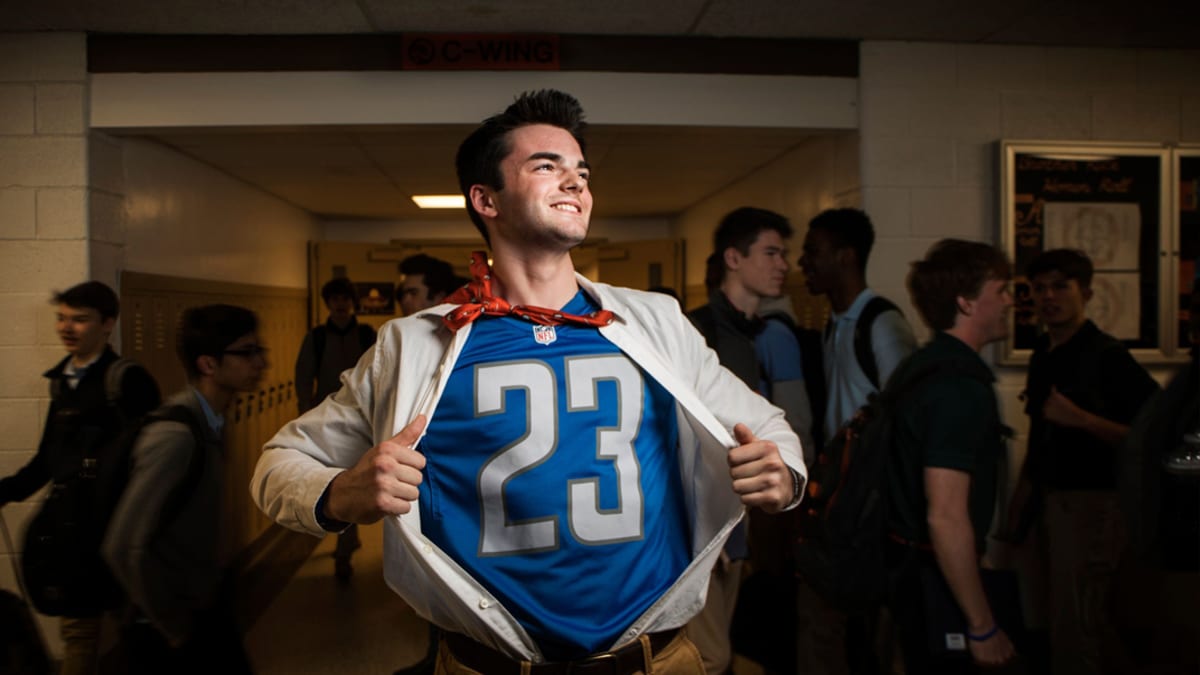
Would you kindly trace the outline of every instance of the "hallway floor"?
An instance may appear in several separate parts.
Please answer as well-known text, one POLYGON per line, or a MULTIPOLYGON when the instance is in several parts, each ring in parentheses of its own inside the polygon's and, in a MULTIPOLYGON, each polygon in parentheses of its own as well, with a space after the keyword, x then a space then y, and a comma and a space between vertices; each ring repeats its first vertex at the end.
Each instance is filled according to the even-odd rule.
POLYGON ((427 640, 427 625, 385 583, 382 576, 382 524, 360 527, 361 548, 353 557, 354 574, 348 584, 342 585, 333 576, 333 552, 336 536, 327 536, 245 637, 246 646, 258 675, 390 675, 397 669, 415 662, 424 654, 427 640))

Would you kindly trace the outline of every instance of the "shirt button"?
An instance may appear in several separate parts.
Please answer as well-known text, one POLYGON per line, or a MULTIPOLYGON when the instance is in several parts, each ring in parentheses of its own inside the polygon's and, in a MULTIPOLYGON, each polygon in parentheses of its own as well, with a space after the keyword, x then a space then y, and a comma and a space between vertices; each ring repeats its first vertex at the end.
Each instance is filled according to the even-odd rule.
POLYGON ((490 606, 490 601, 486 598, 480 598, 479 603, 479 608, 486 611, 490 606))
POLYGON ((422 552, 426 554, 430 554, 432 551, 432 547, 428 544, 424 544, 422 547, 422 552))

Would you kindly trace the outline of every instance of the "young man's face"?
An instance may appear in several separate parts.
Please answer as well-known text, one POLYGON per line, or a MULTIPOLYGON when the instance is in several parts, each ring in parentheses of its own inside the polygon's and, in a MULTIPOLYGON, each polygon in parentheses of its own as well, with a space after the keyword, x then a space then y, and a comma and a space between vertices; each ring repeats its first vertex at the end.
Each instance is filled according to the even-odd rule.
POLYGON ((266 350, 261 346, 257 333, 248 333, 227 347, 217 362, 213 374, 213 381, 223 389, 238 392, 248 392, 257 389, 263 377, 264 372, 267 367, 266 350))
POLYGON ((78 308, 60 304, 56 313, 56 329, 61 341, 68 352, 76 361, 86 361, 103 351, 115 326, 115 318, 103 319, 98 310, 90 308, 78 308))
POLYGON ((984 339, 985 344, 1006 338, 1010 334, 1009 319, 1009 312, 1014 303, 1008 280, 996 279, 988 279, 984 284, 977 298, 967 301, 971 310, 970 320, 974 322, 984 339))
POLYGON ((501 161, 500 168, 505 187, 497 192, 483 186, 474 186, 471 191, 481 190, 480 196, 486 199, 487 204, 475 204, 480 214, 495 219, 490 231, 494 242, 498 239, 554 248, 570 248, 582 242, 587 235, 592 205, 592 196, 588 188, 589 169, 578 144, 568 131, 558 127, 538 124, 521 127, 509 133, 511 153, 501 161))
POLYGON ((810 295, 824 295, 830 292, 837 278, 839 261, 838 250, 835 246, 833 237, 826 231, 819 229, 810 229, 805 238, 799 263, 805 275, 805 282, 810 295))
POLYGON ((407 274, 401 284, 400 293, 400 303, 405 316, 409 316, 438 303, 440 299, 431 299, 428 287, 424 284, 424 274, 407 274))
POLYGON ((787 250, 780 234, 773 230, 762 230, 744 256, 733 247, 726 251, 727 274, 735 277, 746 290, 760 297, 774 297, 780 295, 788 271, 787 250))
POLYGON ((1081 287, 1077 279, 1068 279, 1061 271, 1053 270, 1035 276, 1030 279, 1031 293, 1036 314, 1040 322, 1051 328, 1072 326, 1083 322, 1085 318, 1085 306, 1092 295, 1091 289, 1081 287))
POLYGON ((331 295, 326 302, 330 315, 330 319, 337 324, 345 324, 354 314, 354 302, 353 298, 343 295, 331 295))

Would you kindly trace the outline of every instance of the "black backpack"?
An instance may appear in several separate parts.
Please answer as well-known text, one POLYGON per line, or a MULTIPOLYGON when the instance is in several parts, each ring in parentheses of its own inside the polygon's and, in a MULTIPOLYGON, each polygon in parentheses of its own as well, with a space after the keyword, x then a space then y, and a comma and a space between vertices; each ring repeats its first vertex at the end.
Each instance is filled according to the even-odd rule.
POLYGON ((85 449, 80 470, 72 476, 54 482, 42 507, 27 526, 21 564, 30 601, 40 613, 53 616, 89 616, 121 605, 124 593, 101 556, 100 549, 106 530, 129 477, 132 451, 142 430, 150 423, 172 421, 188 425, 196 444, 185 478, 167 500, 160 530, 174 520, 198 483, 204 460, 204 438, 201 424, 189 409, 181 405, 172 405, 153 411, 123 430, 111 444, 85 449))
POLYGON ((898 404, 924 384, 936 378, 953 374, 975 378, 990 384, 993 378, 985 366, 962 359, 943 359, 926 365, 897 382, 894 378, 884 390, 871 398, 830 440, 811 472, 796 552, 797 567, 802 578, 834 608, 844 611, 862 610, 882 604, 886 591, 886 571, 884 555, 887 521, 886 465, 891 450, 898 404))
MULTIPOLYGON (((874 322, 877 317, 888 311, 895 311, 903 314, 899 307, 883 296, 873 296, 865 305, 855 323, 855 331, 853 343, 857 363, 876 390, 880 389, 878 366, 875 357, 871 335, 874 322)), ((832 330, 832 319, 824 329, 822 339, 827 340, 832 330)))

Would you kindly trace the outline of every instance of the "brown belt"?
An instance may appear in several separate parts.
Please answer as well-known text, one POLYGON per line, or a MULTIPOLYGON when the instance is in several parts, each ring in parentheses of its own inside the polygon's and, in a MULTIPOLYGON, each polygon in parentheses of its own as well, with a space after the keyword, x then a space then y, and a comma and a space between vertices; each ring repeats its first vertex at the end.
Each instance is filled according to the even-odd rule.
MULTIPOLYGON (((551 662, 532 664, 529 671, 530 675, 630 675, 648 670, 645 651, 639 638, 613 651, 593 655, 579 660, 551 662)), ((521 661, 513 659, 491 648, 461 634, 443 632, 443 638, 455 659, 468 668, 489 675, 521 675, 521 661)), ((667 631, 648 634, 652 655, 660 652, 681 633, 679 628, 667 631)))

